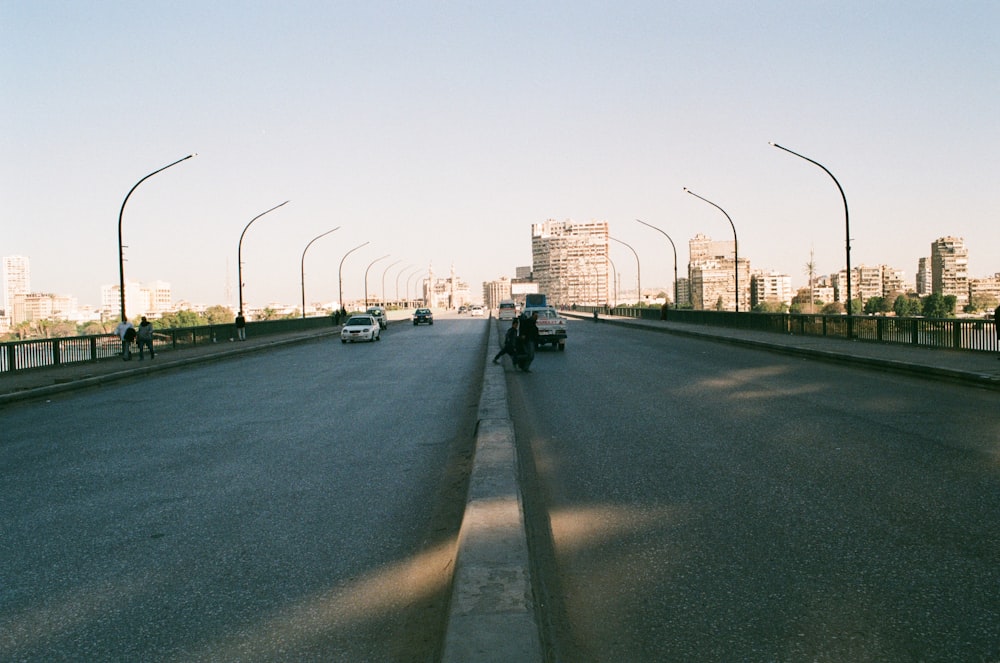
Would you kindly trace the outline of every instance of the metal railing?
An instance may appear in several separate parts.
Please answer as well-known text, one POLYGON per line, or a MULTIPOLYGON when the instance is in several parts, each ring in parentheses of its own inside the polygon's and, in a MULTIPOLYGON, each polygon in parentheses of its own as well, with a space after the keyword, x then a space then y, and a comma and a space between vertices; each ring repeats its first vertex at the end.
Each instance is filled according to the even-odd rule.
POLYGON ((817 314, 788 314, 672 309, 668 309, 662 318, 660 308, 615 308, 578 306, 575 310, 579 312, 596 312, 640 319, 657 320, 788 334, 841 338, 846 339, 850 337, 860 341, 912 345, 924 347, 989 352, 1000 352, 1000 343, 997 338, 997 320, 957 318, 944 319, 909 317, 823 315, 817 314))
MULTIPOLYGON (((11 372, 43 368, 81 362, 97 361, 121 356, 122 341, 114 334, 26 340, 0 343, 0 375, 11 372)), ((164 349, 175 349, 229 340, 237 338, 234 323, 154 330, 153 346, 156 351, 164 349)), ((310 330, 334 326, 332 316, 316 317, 247 322, 247 335, 257 336, 310 330)))

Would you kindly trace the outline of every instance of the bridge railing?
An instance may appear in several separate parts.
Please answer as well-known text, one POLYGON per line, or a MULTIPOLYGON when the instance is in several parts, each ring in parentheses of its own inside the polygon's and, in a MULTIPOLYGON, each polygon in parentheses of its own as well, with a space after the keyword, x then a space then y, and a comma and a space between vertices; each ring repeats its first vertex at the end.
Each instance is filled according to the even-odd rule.
MULTIPOLYGON (((10 372, 43 368, 78 362, 96 361, 120 356, 122 347, 120 339, 114 334, 101 334, 84 336, 26 340, 0 343, 0 375, 10 372)), ((234 323, 168 329, 155 329, 153 342, 154 350, 174 349, 235 339, 236 333, 234 323)), ((311 330, 334 326, 333 318, 328 316, 247 322, 247 336, 258 336, 311 330)))
POLYGON ((778 333, 855 339, 863 341, 913 345, 927 347, 989 352, 1000 352, 1000 343, 997 338, 997 320, 957 318, 940 319, 916 317, 858 316, 807 314, 794 314, 668 309, 662 318, 660 308, 600 307, 577 306, 575 310, 579 312, 596 312, 640 319, 658 320, 778 333))

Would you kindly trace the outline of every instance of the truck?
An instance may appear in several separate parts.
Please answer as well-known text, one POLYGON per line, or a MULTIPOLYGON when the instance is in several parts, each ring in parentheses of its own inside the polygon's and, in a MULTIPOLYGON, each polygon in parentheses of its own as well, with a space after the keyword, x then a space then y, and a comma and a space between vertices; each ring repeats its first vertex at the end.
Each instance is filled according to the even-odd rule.
POLYGON ((547 307, 546 295, 541 293, 527 293, 525 296, 525 308, 536 307, 547 307))

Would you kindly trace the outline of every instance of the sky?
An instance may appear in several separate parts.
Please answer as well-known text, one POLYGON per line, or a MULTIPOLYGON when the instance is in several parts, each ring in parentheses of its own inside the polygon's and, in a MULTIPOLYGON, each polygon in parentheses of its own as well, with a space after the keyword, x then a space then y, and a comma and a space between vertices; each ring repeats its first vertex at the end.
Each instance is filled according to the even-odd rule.
POLYGON ((365 291, 403 296, 429 268, 444 276, 453 268, 479 298, 482 284, 531 264, 531 224, 548 220, 609 221, 611 235, 637 250, 612 242, 610 252, 622 282, 671 288, 674 255, 663 235, 634 221, 639 218, 664 230, 677 246, 680 275, 686 274, 689 240, 700 232, 720 241, 733 238, 724 214, 683 191, 684 186, 727 211, 752 269, 778 270, 805 286, 810 259, 822 275, 845 266, 845 209, 835 184, 820 168, 769 145, 771 140, 823 164, 839 180, 848 201, 852 266, 888 264, 914 278, 918 260, 940 236, 964 237, 972 278, 1000 273, 1000 2, 974 1, 627 1, 480 2, 186 1, 154 3, 0 0, 0 254, 30 257, 32 291, 76 296, 81 304, 100 304, 100 286, 118 283, 118 216, 128 191, 145 175, 192 153, 197 155, 148 178, 132 192, 121 216, 127 280, 170 282, 175 301, 236 306, 238 296, 237 257, 241 253, 246 307, 301 302, 303 261, 308 302, 361 298, 365 291))

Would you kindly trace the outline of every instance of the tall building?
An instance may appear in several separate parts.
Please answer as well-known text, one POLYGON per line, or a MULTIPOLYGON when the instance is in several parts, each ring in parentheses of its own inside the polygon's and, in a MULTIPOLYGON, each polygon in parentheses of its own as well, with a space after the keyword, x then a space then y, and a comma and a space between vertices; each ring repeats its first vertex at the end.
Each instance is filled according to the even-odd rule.
POLYGON ((2 258, 3 286, 4 298, 3 302, 5 315, 9 317, 13 315, 14 301, 16 295, 26 295, 30 293, 30 273, 29 258, 24 256, 7 256, 2 258))
POLYGON ((550 219, 542 223, 532 224, 532 272, 540 292, 545 293, 551 302, 561 305, 603 305, 607 303, 609 290, 608 225, 606 221, 593 221, 586 223, 576 223, 569 221, 556 221, 550 219))
POLYGON ((927 257, 923 257, 918 260, 918 266, 916 274, 916 281, 915 288, 918 295, 923 296, 931 294, 932 290, 932 280, 931 259, 927 257))
POLYGON ((961 310, 969 301, 968 266, 968 253, 963 239, 949 236, 937 239, 931 245, 932 294, 951 295, 956 296, 956 309, 961 310))
POLYGON ((753 273, 750 280, 751 298, 751 308, 765 302, 780 303, 789 306, 794 295, 791 285, 791 276, 774 271, 767 272, 760 270, 753 273))
POLYGON ((502 277, 496 280, 483 283, 483 302, 486 307, 490 309, 498 308, 500 301, 511 299, 511 280, 507 277, 502 277))
MULTIPOLYGON (((736 310, 737 296, 737 267, 734 261, 736 250, 735 243, 731 241, 713 241, 710 237, 699 233, 689 241, 690 259, 688 269, 691 307, 697 310, 736 310)), ((740 258, 738 267, 739 299, 739 311, 749 311, 750 275, 750 264, 748 259, 740 258)))

